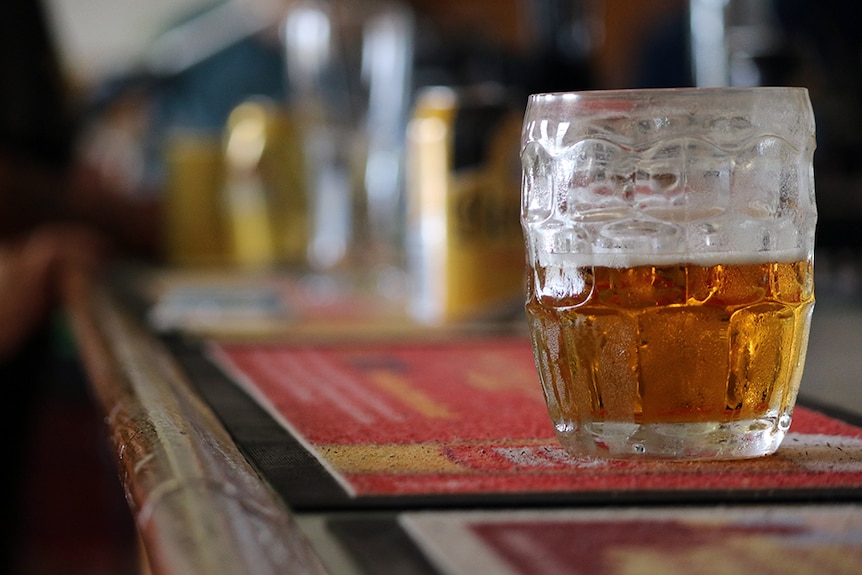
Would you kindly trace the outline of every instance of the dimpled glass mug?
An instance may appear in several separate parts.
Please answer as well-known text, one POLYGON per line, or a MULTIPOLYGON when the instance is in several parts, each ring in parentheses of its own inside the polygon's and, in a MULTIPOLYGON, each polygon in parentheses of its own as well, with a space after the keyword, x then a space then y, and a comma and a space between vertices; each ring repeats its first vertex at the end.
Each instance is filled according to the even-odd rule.
POLYGON ((536 94, 529 97, 522 131, 522 218, 529 266, 526 309, 537 367, 557 437, 566 450, 576 456, 681 459, 731 459, 768 455, 778 448, 788 429, 802 374, 814 301, 813 254, 816 213, 812 159, 815 145, 813 112, 805 88, 697 88, 536 94))

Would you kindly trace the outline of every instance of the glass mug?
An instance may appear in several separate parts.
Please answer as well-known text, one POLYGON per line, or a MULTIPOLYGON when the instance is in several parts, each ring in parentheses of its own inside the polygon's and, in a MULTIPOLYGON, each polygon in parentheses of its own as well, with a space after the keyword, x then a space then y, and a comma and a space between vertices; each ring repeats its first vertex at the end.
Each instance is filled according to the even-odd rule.
POLYGON ((805 88, 687 88, 536 94, 529 97, 522 132, 522 220, 529 266, 526 309, 537 368, 557 436, 564 448, 575 456, 682 459, 729 459, 762 456, 776 451, 789 428, 803 369, 814 302, 813 253, 816 218, 813 169, 814 118, 805 88))

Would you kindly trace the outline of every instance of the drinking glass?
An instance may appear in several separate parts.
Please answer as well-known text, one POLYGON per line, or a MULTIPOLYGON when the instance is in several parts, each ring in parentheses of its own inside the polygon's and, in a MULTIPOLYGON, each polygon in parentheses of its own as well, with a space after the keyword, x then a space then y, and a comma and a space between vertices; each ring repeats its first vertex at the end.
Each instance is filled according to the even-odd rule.
POLYGON ((537 368, 557 437, 568 452, 580 456, 689 459, 732 459, 767 455, 777 450, 789 427, 802 374, 814 302, 813 253, 816 212, 812 161, 815 145, 813 111, 805 88, 761 87, 601 91, 530 95, 522 130, 522 221, 529 264, 526 309, 537 368))

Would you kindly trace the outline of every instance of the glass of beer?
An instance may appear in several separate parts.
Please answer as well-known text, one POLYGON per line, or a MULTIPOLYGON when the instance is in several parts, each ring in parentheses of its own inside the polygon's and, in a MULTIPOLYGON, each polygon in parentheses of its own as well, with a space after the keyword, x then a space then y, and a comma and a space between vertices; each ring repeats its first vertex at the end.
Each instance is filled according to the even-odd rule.
POLYGON ((682 459, 735 459, 767 455, 777 450, 790 425, 803 368, 814 302, 813 254, 816 211, 812 160, 815 146, 813 111, 805 88, 759 87, 755 88, 698 88, 535 94, 529 97, 522 132, 522 221, 529 263, 526 308, 537 368, 557 437, 569 454, 591 457, 682 459))

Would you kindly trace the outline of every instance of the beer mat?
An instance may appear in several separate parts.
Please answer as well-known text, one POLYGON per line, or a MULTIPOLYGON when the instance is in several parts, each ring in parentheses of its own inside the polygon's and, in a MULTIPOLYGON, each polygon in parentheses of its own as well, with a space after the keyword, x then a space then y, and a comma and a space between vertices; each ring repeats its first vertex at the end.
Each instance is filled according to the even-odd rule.
POLYGON ((285 273, 233 274, 177 272, 150 281, 155 284, 136 289, 136 282, 122 290, 121 296, 158 335, 182 334, 201 338, 248 342, 285 341, 380 340, 396 338, 436 339, 458 335, 526 333, 526 325, 522 306, 500 306, 493 315, 483 315, 438 325, 427 325, 416 321, 407 311, 407 302, 398 295, 387 296, 347 282, 339 282, 327 277, 311 275, 300 276, 285 273))
MULTIPOLYGON (((689 573, 701 575, 736 573, 792 573, 796 575, 848 575, 858 572, 862 557, 862 509, 855 505, 753 505, 745 506, 538 510, 415 512, 399 514, 395 521, 407 534, 422 556, 413 563, 414 568, 394 571, 381 564, 366 572, 382 575, 401 573, 425 573, 429 562, 438 574, 469 575, 488 572, 497 575, 543 575, 556 574, 623 575, 629 573, 689 573)), ((374 535, 358 520, 341 524, 335 519, 331 528, 354 554, 361 555, 361 547, 374 535)))
POLYGON ((155 274, 146 281, 125 280, 134 285, 126 291, 143 292, 141 296, 146 300, 144 315, 147 324, 159 334, 180 333, 213 338, 242 340, 331 338, 341 336, 351 338, 417 331, 418 325, 406 315, 404 303, 396 298, 389 299, 373 292, 361 290, 349 282, 338 282, 329 277, 270 272, 232 274, 214 271, 186 272, 175 271, 155 274))
MULTIPOLYGON (((193 377, 249 459, 292 506, 300 507, 395 506, 410 501, 429 505, 471 503, 531 504, 550 502, 598 502, 856 500, 862 495, 862 427, 810 407, 797 406, 790 431, 778 453, 768 457, 736 461, 692 462, 609 460, 570 457, 555 440, 538 381, 528 340, 518 337, 480 337, 431 342, 365 343, 330 345, 250 345, 209 342, 195 369, 209 375, 193 377)), ((185 354, 187 365, 194 354, 185 354)))

